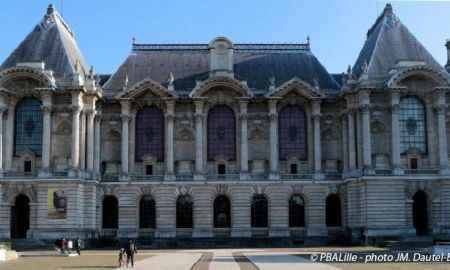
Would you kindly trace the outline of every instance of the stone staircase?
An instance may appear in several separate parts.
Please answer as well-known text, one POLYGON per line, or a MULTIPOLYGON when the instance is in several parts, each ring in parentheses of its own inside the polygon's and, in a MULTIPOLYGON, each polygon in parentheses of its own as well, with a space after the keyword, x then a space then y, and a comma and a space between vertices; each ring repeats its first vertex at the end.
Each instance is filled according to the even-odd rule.
POLYGON ((393 251, 428 251, 433 245, 433 237, 429 236, 409 236, 397 240, 385 241, 385 243, 386 247, 393 251))
POLYGON ((54 251, 55 249, 54 245, 46 243, 42 241, 33 239, 5 239, 4 242, 10 242, 11 244, 11 249, 17 251, 17 252, 30 251, 54 251))

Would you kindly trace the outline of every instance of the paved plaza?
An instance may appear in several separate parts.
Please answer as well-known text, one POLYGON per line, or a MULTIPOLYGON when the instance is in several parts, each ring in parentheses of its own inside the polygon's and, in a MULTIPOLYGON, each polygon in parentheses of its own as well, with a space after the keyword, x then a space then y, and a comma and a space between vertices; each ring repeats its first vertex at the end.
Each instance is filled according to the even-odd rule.
MULTIPOLYGON (((139 270, 155 269, 162 270, 260 270, 280 270, 301 269, 322 270, 357 270, 386 269, 413 270, 432 269, 437 270, 450 269, 450 263, 329 263, 311 262, 310 255, 322 252, 379 252, 379 249, 347 248, 334 248, 268 249, 207 249, 185 250, 141 250, 136 256, 134 269, 139 270)), ((123 269, 117 267, 117 252, 113 250, 95 251, 84 251, 81 257, 61 257, 52 252, 33 252, 21 253, 19 260, 0 263, 0 270, 20 270, 37 269, 42 270, 83 269, 88 270, 123 269)))

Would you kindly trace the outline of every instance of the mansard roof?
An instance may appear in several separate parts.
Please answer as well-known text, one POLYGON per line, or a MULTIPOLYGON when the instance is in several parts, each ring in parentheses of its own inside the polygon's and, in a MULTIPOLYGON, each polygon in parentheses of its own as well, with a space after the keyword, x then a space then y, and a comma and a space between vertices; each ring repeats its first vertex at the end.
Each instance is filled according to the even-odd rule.
POLYGON ((80 74, 87 74, 89 70, 82 54, 75 40, 74 32, 69 27, 63 20, 52 4, 47 8, 47 12, 42 20, 28 35, 3 63, 1 67, 3 69, 15 66, 18 62, 31 62, 44 61, 47 69, 54 70, 54 77, 71 79, 73 75, 77 73, 75 69, 77 66, 80 74))
POLYGON ((440 65, 398 18, 394 13, 391 5, 387 4, 383 12, 377 19, 375 23, 369 30, 367 34, 367 39, 353 67, 353 74, 358 78, 363 72, 363 66, 367 63, 367 71, 369 79, 380 79, 385 78, 388 74, 389 69, 393 68, 397 62, 404 60, 413 61, 424 61, 426 65, 430 65, 440 70, 444 69, 440 65))
MULTIPOLYGON (((133 44, 133 52, 103 86, 105 95, 112 96, 122 89, 127 76, 131 85, 147 76, 165 85, 169 74, 172 73, 175 79, 174 84, 175 90, 186 97, 196 85, 196 81, 202 81, 207 79, 210 71, 210 52, 207 44, 133 44)), ((263 93, 268 92, 269 86, 269 79, 273 74, 277 87, 295 76, 312 85, 317 81, 321 89, 330 89, 337 92, 340 86, 310 51, 309 42, 305 44, 234 44, 234 73, 236 79, 246 81, 249 88, 253 90, 262 90, 263 93)))

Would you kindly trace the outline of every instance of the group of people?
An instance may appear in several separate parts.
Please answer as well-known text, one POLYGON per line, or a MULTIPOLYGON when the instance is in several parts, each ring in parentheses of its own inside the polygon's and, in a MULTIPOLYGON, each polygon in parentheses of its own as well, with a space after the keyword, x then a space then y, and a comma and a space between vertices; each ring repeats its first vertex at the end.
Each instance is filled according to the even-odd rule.
MULTIPOLYGON (((73 241, 71 239, 67 240, 63 237, 61 237, 55 241, 55 245, 59 248, 61 254, 65 254, 65 250, 69 253, 67 254, 71 254, 71 250, 73 249, 74 245, 73 241)), ((75 242, 75 245, 76 251, 78 255, 81 255, 81 240, 78 236, 75 242)))
POLYGON ((128 241, 124 247, 122 248, 121 249, 119 253, 119 267, 120 267, 126 264, 126 267, 128 267, 129 263, 131 263, 131 267, 134 267, 134 256, 137 252, 137 249, 135 244, 130 240, 128 240, 128 241))

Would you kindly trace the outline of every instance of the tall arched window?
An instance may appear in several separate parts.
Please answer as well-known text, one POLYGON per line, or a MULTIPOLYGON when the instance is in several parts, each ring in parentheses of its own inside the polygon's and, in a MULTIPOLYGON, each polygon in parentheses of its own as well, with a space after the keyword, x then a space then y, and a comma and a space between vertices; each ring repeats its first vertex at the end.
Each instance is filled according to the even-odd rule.
POLYGON ((164 117, 163 113, 158 107, 153 106, 151 107, 145 107, 138 112, 136 116, 135 143, 135 150, 136 160, 141 161, 143 156, 147 154, 151 154, 157 157, 159 162, 164 160, 164 117))
POLYGON ((107 196, 103 199, 102 208, 102 228, 107 229, 117 229, 118 227, 118 201, 116 197, 114 196, 107 196))
POLYGON ((208 115, 207 126, 207 156, 208 160, 214 160, 215 157, 219 155, 224 155, 230 160, 236 160, 236 129, 235 116, 233 110, 227 106, 223 105, 217 105, 209 111, 208 115))
POLYGON ((305 225, 305 206, 303 198, 299 195, 292 195, 289 201, 289 226, 292 227, 304 227, 305 225))
POLYGON ((280 159, 285 160, 289 154, 294 154, 298 156, 303 160, 306 160, 308 157, 307 146, 307 132, 306 115, 304 111, 300 106, 296 105, 286 105, 280 110, 278 122, 279 136, 279 151, 280 159))
POLYGON ((139 208, 140 213, 139 218, 140 228, 156 228, 155 223, 156 225, 155 218, 155 200, 150 196, 143 196, 140 201, 139 208))
POLYGON ((399 112, 400 142, 401 152, 403 153, 408 150, 412 148, 418 149, 423 153, 427 152, 426 128, 425 111, 423 102, 419 98, 412 96, 401 99, 400 103, 399 112))
POLYGON ((193 228, 193 200, 191 196, 187 195, 181 195, 183 196, 178 197, 176 204, 176 222, 177 228, 193 228))
POLYGON ((41 107, 41 102, 35 98, 23 98, 19 103, 16 108, 15 121, 15 140, 14 155, 17 156, 25 150, 29 150, 33 152, 36 156, 40 156, 42 152, 43 124, 43 113, 41 107))
POLYGON ((329 227, 338 227, 342 226, 342 218, 341 205, 341 201, 340 197, 336 194, 330 194, 326 199, 326 226, 329 227))
POLYGON ((266 197, 262 195, 255 195, 253 198, 251 206, 251 227, 252 227, 256 228, 261 227, 265 228, 268 227, 268 205, 266 197))
POLYGON ((230 205, 230 201, 229 201, 228 197, 227 197, 223 195, 219 195, 214 201, 214 227, 217 228, 227 228, 231 227, 230 205))

